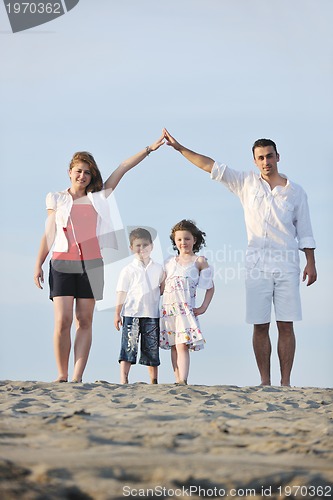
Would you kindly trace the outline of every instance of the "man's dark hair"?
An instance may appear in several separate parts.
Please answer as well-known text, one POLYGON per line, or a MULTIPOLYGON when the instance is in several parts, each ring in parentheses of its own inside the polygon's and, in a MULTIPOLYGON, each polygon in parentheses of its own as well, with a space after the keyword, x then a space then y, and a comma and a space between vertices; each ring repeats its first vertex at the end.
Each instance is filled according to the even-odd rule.
POLYGON ((253 158, 254 157, 255 159, 255 149, 258 147, 262 147, 273 146, 274 150, 275 150, 276 154, 278 154, 277 147, 274 141, 270 139, 267 139, 263 138, 255 141, 252 147, 253 158))

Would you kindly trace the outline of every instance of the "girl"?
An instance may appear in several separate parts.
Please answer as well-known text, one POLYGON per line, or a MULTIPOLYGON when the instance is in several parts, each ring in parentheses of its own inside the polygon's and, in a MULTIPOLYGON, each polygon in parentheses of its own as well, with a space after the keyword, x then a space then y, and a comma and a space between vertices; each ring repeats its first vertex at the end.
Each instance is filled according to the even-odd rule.
POLYGON ((204 347, 204 339, 202 335, 197 317, 206 311, 212 299, 214 292, 214 286, 212 278, 212 272, 205 257, 195 255, 205 244, 205 233, 199 230, 191 220, 182 220, 173 227, 170 236, 173 246, 178 255, 167 260, 165 266, 166 276, 162 304, 160 347, 166 349, 171 349, 171 360, 176 379, 176 383, 187 384, 190 363, 189 350, 196 351, 204 347), (207 289, 202 305, 196 309, 195 305, 196 287, 207 289))
POLYGON ((57 382, 68 382, 68 365, 71 346, 70 332, 73 319, 73 308, 75 304, 76 333, 74 347, 74 367, 73 382, 81 382, 91 346, 93 313, 96 300, 101 300, 103 296, 103 263, 100 248, 115 246, 107 198, 117 186, 123 175, 139 163, 153 151, 157 150, 164 142, 162 135, 155 143, 120 164, 103 184, 101 175, 93 156, 87 152, 79 152, 74 154, 68 171, 71 184, 67 190, 48 194, 46 200, 47 215, 46 230, 41 242, 35 267, 34 280, 37 287, 41 289, 44 278, 42 266, 53 244, 54 246, 49 275, 50 298, 53 302, 55 323, 54 332, 54 347, 58 373, 57 382))

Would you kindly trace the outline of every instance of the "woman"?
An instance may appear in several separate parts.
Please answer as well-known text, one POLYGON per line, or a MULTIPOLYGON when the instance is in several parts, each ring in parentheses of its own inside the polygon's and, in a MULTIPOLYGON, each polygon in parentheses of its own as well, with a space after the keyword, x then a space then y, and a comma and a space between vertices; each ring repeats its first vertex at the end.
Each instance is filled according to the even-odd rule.
POLYGON ((37 287, 41 289, 44 278, 42 266, 49 253, 50 249, 54 245, 49 274, 50 297, 53 301, 55 322, 54 335, 54 347, 58 373, 57 382, 68 382, 68 367, 71 345, 70 331, 73 320, 73 310, 75 306, 76 333, 74 347, 74 365, 73 382, 81 382, 84 370, 88 359, 92 338, 92 324, 95 301, 103 298, 103 263, 100 249, 104 246, 115 246, 112 242, 113 235, 107 198, 114 190, 125 173, 129 171, 164 143, 162 135, 156 142, 120 164, 103 184, 101 175, 93 156, 86 152, 75 153, 70 163, 69 174, 71 185, 66 191, 47 194, 46 201, 48 214, 45 233, 41 241, 35 268, 34 280, 37 287))

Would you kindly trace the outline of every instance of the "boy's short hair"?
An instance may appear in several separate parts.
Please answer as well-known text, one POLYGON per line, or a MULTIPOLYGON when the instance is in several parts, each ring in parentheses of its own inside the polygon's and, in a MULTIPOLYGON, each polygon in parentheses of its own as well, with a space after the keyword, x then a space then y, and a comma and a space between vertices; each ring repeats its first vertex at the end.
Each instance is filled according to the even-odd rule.
POLYGON ((274 149, 276 154, 278 154, 276 143, 273 140, 269 139, 262 138, 255 141, 252 147, 253 158, 254 157, 255 159, 255 149, 258 147, 263 147, 272 146, 274 149))
POLYGON ((129 237, 131 247, 135 239, 144 239, 148 241, 152 244, 152 237, 150 233, 147 229, 143 228, 136 228, 130 232, 129 237))

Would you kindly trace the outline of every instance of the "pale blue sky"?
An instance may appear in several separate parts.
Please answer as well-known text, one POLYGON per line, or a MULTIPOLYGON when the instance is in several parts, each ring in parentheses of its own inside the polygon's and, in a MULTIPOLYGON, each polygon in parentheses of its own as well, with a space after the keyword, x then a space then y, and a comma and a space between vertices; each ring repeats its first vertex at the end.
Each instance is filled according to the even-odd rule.
MULTIPOLYGON (((45 219, 45 194, 68 187, 67 166, 73 152, 84 149, 93 153, 105 178, 122 160, 155 141, 164 126, 183 144, 240 170, 254 169, 250 147, 258 137, 269 137, 276 141, 281 157, 279 170, 304 187, 308 194, 317 251, 318 282, 309 288, 302 285, 303 321, 296 323, 297 351, 292 380, 293 385, 327 387, 333 384, 332 354, 333 345, 331 277, 333 273, 332 242, 332 197, 329 182, 332 165, 333 67, 332 2, 327 0, 173 0, 166 2, 152 0, 81 0, 72 11, 51 23, 12 35, 4 6, 0 4, 1 94, 1 164, 4 177, 1 200, 2 216, 0 379, 50 381, 56 374, 52 345, 53 313, 47 290, 39 291, 33 283, 33 267, 45 219)), ((241 205, 236 197, 165 145, 122 179, 115 196, 123 227, 145 225, 158 230, 157 259, 168 256, 170 228, 181 218, 192 218, 207 234, 207 253, 216 270, 216 296, 201 323, 207 342, 205 350, 191 355, 190 383, 256 385, 259 381, 251 344, 251 326, 244 321, 243 253, 247 244, 241 205)), ((113 327, 113 311, 104 310, 95 314, 93 345, 84 381, 102 379, 118 383, 118 357, 120 337, 113 327)), ((174 382, 168 352, 161 352, 160 382, 174 382)), ((272 334, 273 351, 272 382, 279 383, 276 349, 276 331, 273 315, 272 334)), ((148 381, 145 367, 135 366, 131 373, 131 381, 148 381)), ((112 302, 114 294, 111 279, 105 296, 112 302)))

